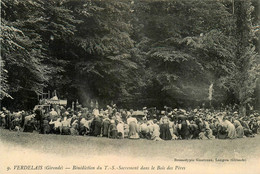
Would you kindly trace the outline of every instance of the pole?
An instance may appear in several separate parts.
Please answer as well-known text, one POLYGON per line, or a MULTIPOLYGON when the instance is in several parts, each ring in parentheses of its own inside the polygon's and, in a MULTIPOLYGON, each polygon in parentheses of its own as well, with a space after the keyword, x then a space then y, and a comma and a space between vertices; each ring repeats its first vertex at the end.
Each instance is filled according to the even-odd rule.
POLYGON ((234 5, 234 1, 236 0, 232 0, 232 14, 234 14, 235 9, 234 5))
POLYGON ((210 107, 213 106, 211 104, 213 92, 213 83, 211 83, 209 87, 209 96, 208 96, 210 107))

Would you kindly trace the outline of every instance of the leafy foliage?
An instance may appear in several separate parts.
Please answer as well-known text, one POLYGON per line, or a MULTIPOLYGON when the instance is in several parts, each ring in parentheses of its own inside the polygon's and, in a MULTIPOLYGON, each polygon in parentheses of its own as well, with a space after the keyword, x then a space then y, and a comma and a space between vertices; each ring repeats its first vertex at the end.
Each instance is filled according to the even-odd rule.
MULTIPOLYGON (((201 102, 208 102, 208 87, 214 83, 213 102, 239 103, 243 105, 249 102, 253 102, 257 81, 259 77, 259 46, 258 42, 259 26, 256 10, 258 10, 256 1, 235 1, 234 10, 231 1, 214 0, 204 1, 197 0, 149 1, 61 0, 21 0, 17 1, 1 0, 2 10, 1 40, 2 44, 1 77, 1 98, 25 89, 39 94, 44 90, 57 90, 60 97, 67 98, 71 101, 79 98, 81 103, 88 105, 91 99, 99 100, 101 105, 113 101, 125 107, 137 107, 141 105, 158 106, 168 105, 176 107, 180 106, 195 105, 201 102)), ((25 92, 23 97, 27 98, 25 92)))

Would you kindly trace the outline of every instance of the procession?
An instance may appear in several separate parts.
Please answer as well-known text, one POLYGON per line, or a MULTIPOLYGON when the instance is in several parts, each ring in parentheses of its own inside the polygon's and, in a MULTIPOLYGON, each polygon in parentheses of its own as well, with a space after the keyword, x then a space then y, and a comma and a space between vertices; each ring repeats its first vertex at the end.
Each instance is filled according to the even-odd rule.
MULTIPOLYGON (((104 137, 114 139, 144 139, 156 141, 167 140, 180 140, 199 139, 203 140, 214 139, 231 139, 253 137, 259 133, 260 123, 260 114, 255 111, 251 112, 249 116, 241 116, 238 111, 230 107, 223 108, 219 110, 200 108, 186 110, 179 108, 172 109, 172 108, 165 106, 163 111, 152 108, 143 107, 142 110, 124 109, 118 108, 116 104, 111 106, 107 104, 106 108, 99 108, 97 102, 93 108, 82 107, 77 101, 70 107, 66 108, 61 105, 56 105, 47 110, 41 105, 32 111, 27 111, 11 112, 3 107, 0 113, 1 116, 0 125, 2 129, 7 129, 11 131, 47 134, 79 136, 87 136, 104 137)), ((57 99, 58 96, 53 97, 57 99)))

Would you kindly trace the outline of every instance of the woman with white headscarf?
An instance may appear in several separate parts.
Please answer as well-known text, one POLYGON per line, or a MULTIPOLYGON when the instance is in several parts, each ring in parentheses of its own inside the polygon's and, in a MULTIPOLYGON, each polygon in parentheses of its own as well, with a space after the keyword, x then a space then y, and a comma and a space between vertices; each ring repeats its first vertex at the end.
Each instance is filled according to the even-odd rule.
POLYGON ((129 126, 129 132, 128 137, 131 139, 137 139, 139 138, 137 125, 137 119, 131 116, 127 119, 127 123, 129 126))

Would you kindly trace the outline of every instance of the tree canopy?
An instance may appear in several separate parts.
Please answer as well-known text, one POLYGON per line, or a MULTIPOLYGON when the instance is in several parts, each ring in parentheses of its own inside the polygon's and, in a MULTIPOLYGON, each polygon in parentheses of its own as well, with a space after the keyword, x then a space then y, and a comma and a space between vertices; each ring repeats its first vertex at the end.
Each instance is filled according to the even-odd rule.
POLYGON ((113 102, 128 108, 137 108, 145 105, 161 107, 165 105, 175 107, 182 106, 187 107, 209 102, 209 86, 213 84, 213 105, 236 103, 243 106, 250 102, 257 106, 257 93, 260 69, 259 62, 259 3, 255 0, 245 1, 235 0, 233 5, 231 1, 217 0, 206 0, 141 1, 69 0, 1 0, 1 100, 8 105, 13 97, 11 104, 15 107, 29 107, 38 100, 36 95, 48 90, 57 90, 60 98, 66 98, 71 102, 77 99, 85 105, 89 105, 91 99, 98 100, 101 105, 113 102))

